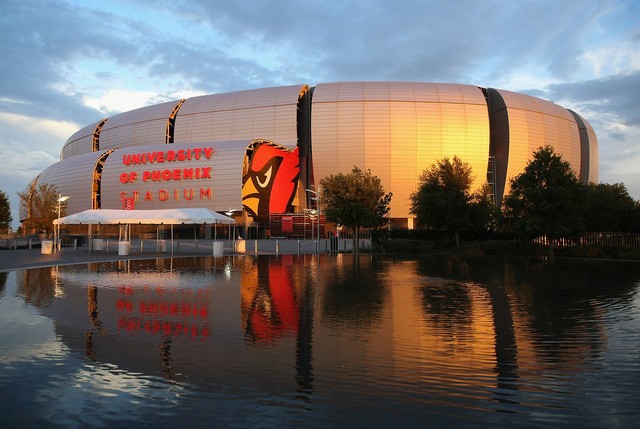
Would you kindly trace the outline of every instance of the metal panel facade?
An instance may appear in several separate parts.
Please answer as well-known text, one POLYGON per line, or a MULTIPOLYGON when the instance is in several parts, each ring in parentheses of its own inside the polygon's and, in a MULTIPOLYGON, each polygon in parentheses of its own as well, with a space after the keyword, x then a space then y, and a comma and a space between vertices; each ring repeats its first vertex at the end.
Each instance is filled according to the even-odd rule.
POLYGON ((272 140, 292 149, 297 145, 297 104, 302 85, 260 89, 193 97, 186 100, 177 115, 175 126, 175 143, 221 140, 244 140, 265 139, 272 140))
POLYGON ((84 154, 67 158, 48 167, 41 173, 38 179, 39 184, 45 183, 54 185, 60 194, 71 197, 66 201, 67 209, 67 215, 94 208, 92 206, 92 183, 94 171, 96 163, 105 151, 91 152, 84 154))
POLYGON ((597 136, 593 128, 588 121, 583 118, 583 122, 585 123, 587 131, 589 144, 589 169, 588 182, 599 183, 599 162, 598 141, 597 136))
POLYGON ((93 150, 92 141, 93 143, 93 135, 98 125, 101 121, 99 121, 82 128, 72 135, 65 143, 61 152, 60 160, 70 157, 94 151, 93 150))
MULTIPOLYGON (((56 185, 62 194, 72 196, 68 203, 69 214, 92 208, 92 184, 96 162, 106 150, 114 150, 106 159, 101 178, 101 208, 122 208, 122 196, 137 196, 136 209, 206 207, 218 211, 242 208, 242 164, 248 144, 257 139, 269 140, 293 150, 302 138, 304 148, 300 149, 305 185, 308 171, 313 171, 315 184, 330 174, 347 173, 355 166, 369 170, 381 179, 385 190, 393 193, 390 216, 394 218, 411 218, 409 196, 416 187, 419 174, 441 158, 457 156, 472 166, 476 188, 487 182, 487 169, 490 156, 495 157, 496 194, 499 200, 508 190, 508 180, 523 171, 534 150, 550 143, 575 170, 592 181, 598 181, 598 141, 591 125, 582 118, 555 104, 533 97, 502 90, 486 89, 486 99, 482 89, 472 85, 408 82, 343 82, 319 84, 310 92, 308 85, 295 85, 193 97, 183 101, 173 101, 129 111, 83 127, 68 139, 61 152, 62 161, 47 168, 38 180, 56 185), (171 114, 176 112, 171 145, 167 132, 171 114), (94 134, 98 135, 99 151, 94 153, 94 134), (314 94, 299 104, 300 94, 314 94), (313 165, 306 164, 309 147, 313 165)), ((298 189, 300 200, 306 200, 304 190, 298 189)))
POLYGON ((589 182, 598 183, 599 179, 598 158, 598 144, 597 137, 591 125, 581 116, 575 112, 571 111, 578 125, 580 134, 582 155, 580 173, 580 179, 584 182, 588 183, 589 182))
POLYGON ((178 101, 173 101, 164 103, 145 107, 116 115, 110 118, 105 124, 99 136, 100 149, 114 149, 133 146, 144 146, 154 144, 164 144, 167 126, 167 121, 178 101))
POLYGON ((439 159, 457 156, 470 164, 476 177, 474 188, 485 183, 489 146, 489 120, 484 95, 479 88, 467 85, 382 82, 357 82, 349 83, 319 84, 315 89, 312 101, 312 145, 315 182, 331 174, 350 172, 354 165, 362 169, 369 169, 380 178, 386 191, 394 194, 391 205, 390 217, 407 217, 410 206, 409 195, 416 187, 419 174, 439 159))
POLYGON ((553 103, 530 96, 503 90, 497 90, 504 100, 508 111, 509 133, 509 148, 506 185, 504 195, 508 194, 510 179, 521 173, 531 158, 534 151, 540 147, 549 144, 553 146, 556 153, 560 154, 564 160, 570 163, 578 177, 581 162, 579 130, 575 120, 569 111, 553 103))

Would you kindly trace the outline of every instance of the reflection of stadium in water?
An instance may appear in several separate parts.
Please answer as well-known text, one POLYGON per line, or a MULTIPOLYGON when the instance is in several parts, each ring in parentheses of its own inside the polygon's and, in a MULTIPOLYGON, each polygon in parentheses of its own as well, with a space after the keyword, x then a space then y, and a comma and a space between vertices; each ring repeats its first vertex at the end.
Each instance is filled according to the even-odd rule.
MULTIPOLYGON (((597 303, 609 269, 597 266, 585 271, 581 265, 546 266, 542 263, 517 264, 470 258, 431 258, 425 261, 390 257, 341 255, 293 255, 276 257, 235 257, 162 260, 66 267, 21 271, 19 292, 55 323, 55 333, 69 349, 125 373, 167 377, 206 389, 212 387, 237 395, 249 385, 258 392, 296 392, 296 397, 307 402, 318 392, 376 391, 381 387, 449 406, 473 407, 477 398, 516 406, 543 406, 548 394, 560 401, 552 386, 560 375, 572 390, 572 378, 584 371, 595 354, 607 348, 606 309, 597 303), (548 381, 549 362, 553 362, 554 377, 548 381), (553 338, 553 345, 543 339, 553 338), (571 292, 558 294, 559 289, 571 292)), ((619 272, 621 281, 607 289, 619 304, 629 306, 637 273, 619 272)))
POLYGON ((295 339, 298 329, 300 307, 293 290, 292 280, 282 273, 283 265, 277 264, 270 275, 268 258, 255 263, 252 258, 202 258, 147 261, 133 261, 92 265, 88 271, 78 266, 50 268, 25 271, 22 288, 26 298, 44 294, 48 299, 39 298, 43 314, 54 319, 56 332, 71 349, 83 351, 91 360, 115 365, 119 368, 152 375, 161 370, 164 376, 203 379, 223 376, 216 368, 232 366, 244 371, 251 367, 256 356, 247 350, 245 340, 255 335, 255 326, 242 326, 238 321, 243 320, 241 297, 248 295, 244 286, 256 281, 256 289, 275 296, 273 303, 267 302, 271 299, 262 295, 258 311, 252 313, 252 321, 260 320, 258 335, 272 347, 281 348, 280 358, 272 363, 283 374, 296 368, 296 354, 288 341, 278 345, 279 331, 295 339), (60 295, 54 299, 53 288, 54 284, 60 295), (286 282, 286 288, 280 288, 280 282, 286 282), (264 313, 268 306, 272 312, 264 313), (287 304, 286 308, 281 305, 284 300, 287 304))
POLYGON ((247 340, 253 344, 269 344, 281 337, 296 335, 298 328, 300 315, 299 314, 298 293, 287 268, 292 259, 291 255, 286 255, 281 260, 283 264, 271 265, 268 259, 259 259, 255 261, 257 270, 249 271, 243 276, 241 290, 243 327, 247 340))

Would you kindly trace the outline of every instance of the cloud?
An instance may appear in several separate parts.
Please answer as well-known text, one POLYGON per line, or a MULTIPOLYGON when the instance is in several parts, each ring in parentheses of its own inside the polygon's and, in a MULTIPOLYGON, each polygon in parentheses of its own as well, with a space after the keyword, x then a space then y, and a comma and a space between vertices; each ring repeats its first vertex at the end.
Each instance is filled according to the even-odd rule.
POLYGON ((0 91, 3 101, 0 105, 0 111, 53 119, 65 119, 71 115, 80 119, 91 117, 91 111, 82 105, 79 99, 59 92, 54 88, 54 84, 66 80, 56 65, 71 60, 76 52, 75 48, 67 51, 66 46, 89 46, 91 37, 84 33, 80 25, 79 35, 67 30, 83 19, 70 19, 72 12, 65 3, 23 1, 9 1, 3 3, 3 12, 0 18, 0 24, 3 29, 3 36, 0 40, 0 51, 6 64, 12 65, 3 69, 3 78, 0 82, 0 91), (48 8, 55 9, 56 13, 47 14, 42 12, 48 8))
POLYGON ((640 33, 638 5, 630 1, 582 0, 578 6, 574 2, 550 0, 519 2, 460 0, 454 2, 411 0, 399 3, 384 0, 327 2, 323 0, 284 2, 203 0, 86 2, 78 0, 4 0, 0 22, 4 31, 0 41, 0 52, 6 64, 0 86, 0 149, 5 157, 0 159, 1 185, 22 190, 38 171, 57 159, 63 143, 77 129, 107 116, 142 106, 197 95, 281 85, 338 81, 375 80, 457 82, 524 92, 554 101, 579 113, 593 125, 601 142, 601 169, 608 180, 637 179, 630 169, 640 161, 636 148, 640 121, 640 105, 636 88, 640 87, 640 33))
POLYGON ((22 103, 19 107, 21 113, 57 118, 64 112, 87 123, 99 119, 94 109, 105 110, 95 103, 96 94, 108 90, 212 93, 275 85, 343 80, 410 80, 473 83, 481 86, 526 85, 531 79, 522 77, 525 70, 539 82, 549 83, 553 76, 565 77, 580 69, 576 63, 585 57, 584 40, 613 8, 596 1, 585 1, 579 9, 567 2, 544 1, 526 4, 507 4, 497 1, 426 2, 420 1, 405 2, 402 6, 386 1, 326 3, 318 0, 291 5, 268 2, 242 3, 218 1, 160 2, 149 0, 140 4, 121 4, 126 11, 153 11, 143 15, 128 15, 97 5, 80 7, 63 1, 40 1, 10 1, 2 19, 9 44, 3 46, 16 66, 0 87, 4 96, 22 103), (145 15, 152 15, 158 22, 149 21, 145 15))
MULTIPOLYGON (((581 2, 580 8, 569 2, 543 1, 525 3, 496 1, 461 1, 451 2, 429 1, 407 1, 400 4, 374 0, 366 2, 345 1, 328 4, 320 0, 278 5, 271 2, 253 2, 245 3, 197 0, 186 2, 159 3, 151 0, 149 7, 166 7, 171 14, 182 20, 188 20, 201 31, 213 30, 228 47, 221 52, 243 51, 254 58, 269 57, 264 63, 288 65, 282 72, 310 78, 311 83, 329 80, 410 80, 463 81, 480 74, 493 80, 516 69, 531 70, 559 79, 567 79, 580 73, 579 63, 588 50, 593 33, 599 31, 601 21, 617 11, 616 4, 593 0, 581 2)), ((277 73, 278 67, 266 66, 277 73)))
POLYGON ((640 92, 633 90, 640 87, 640 71, 633 72, 580 82, 548 85, 544 90, 544 95, 566 107, 573 109, 587 119, 595 129, 599 139, 601 171, 623 174, 637 171, 637 164, 640 159, 640 148, 637 144, 640 140, 640 92))
POLYGON ((156 99, 157 94, 150 91, 130 91, 114 89, 102 92, 93 97, 87 96, 83 98, 83 103, 88 106, 93 108, 98 111, 102 112, 106 117, 116 113, 130 110, 150 104, 150 100, 156 99))
POLYGON ((632 197, 640 200, 640 174, 637 167, 640 160, 640 92, 634 89, 640 88, 640 70, 627 73, 608 76, 602 78, 570 83, 552 84, 538 91, 537 95, 554 101, 577 112, 589 121, 594 128, 598 137, 599 147, 600 181, 607 183, 624 182, 632 197))
MULTIPOLYGON (((59 152, 67 138, 80 127, 74 122, 66 122, 50 120, 0 112, 0 127, 2 131, 0 138, 0 144, 3 149, 3 160, 11 159, 12 161, 7 166, 10 173, 18 175, 28 169, 23 159, 25 155, 41 153, 49 153, 53 151, 59 152)), ((59 160, 59 156, 54 156, 54 162, 59 160)), ((41 168, 39 164, 32 168, 41 168)), ((48 156, 47 162, 53 157, 48 156)), ((2 171, 7 174, 7 168, 2 171)))
POLYGON ((572 83, 557 84, 549 85, 546 89, 550 96, 558 100, 566 100, 581 106, 585 109, 598 115, 605 115, 612 118, 629 127, 640 127, 640 91, 634 90, 640 87, 640 69, 629 73, 621 74, 595 79, 572 83))
POLYGON ((24 191, 30 182, 47 167, 59 160, 59 153, 63 144, 69 136, 80 127, 74 122, 63 122, 0 112, 0 178, 1 190, 7 194, 12 211, 13 224, 14 228, 18 226, 19 216, 19 199, 16 193, 24 191))

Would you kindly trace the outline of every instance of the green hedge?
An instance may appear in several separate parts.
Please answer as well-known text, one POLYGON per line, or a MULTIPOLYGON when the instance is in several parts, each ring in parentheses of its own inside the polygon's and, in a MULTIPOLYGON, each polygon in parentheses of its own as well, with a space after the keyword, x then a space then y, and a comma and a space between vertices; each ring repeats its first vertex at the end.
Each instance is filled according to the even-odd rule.
MULTIPOLYGON (((422 240, 400 239, 382 240, 375 244, 372 251, 382 253, 426 254, 443 253, 452 253, 482 255, 527 256, 548 256, 550 249, 546 247, 529 242, 512 240, 499 240, 493 239, 478 241, 463 242, 458 250, 450 237, 440 237, 435 240, 422 240)), ((621 246, 612 246, 591 245, 585 246, 554 248, 554 255, 560 257, 598 258, 605 259, 617 259, 640 260, 640 252, 630 248, 621 246)))

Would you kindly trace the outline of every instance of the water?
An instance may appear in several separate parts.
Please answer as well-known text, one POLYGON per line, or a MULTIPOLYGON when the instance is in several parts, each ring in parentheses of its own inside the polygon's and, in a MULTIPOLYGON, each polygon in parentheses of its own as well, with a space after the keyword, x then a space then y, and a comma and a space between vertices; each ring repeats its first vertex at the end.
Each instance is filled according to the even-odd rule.
POLYGON ((640 263, 557 260, 553 262, 481 258, 443 257, 405 258, 377 255, 287 255, 279 256, 167 259, 58 267, 0 273, 0 416, 3 427, 351 427, 637 427, 640 411, 640 263))

